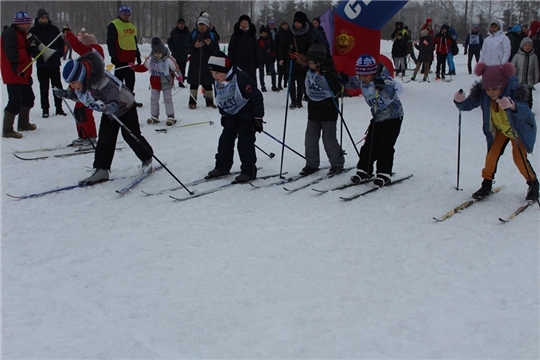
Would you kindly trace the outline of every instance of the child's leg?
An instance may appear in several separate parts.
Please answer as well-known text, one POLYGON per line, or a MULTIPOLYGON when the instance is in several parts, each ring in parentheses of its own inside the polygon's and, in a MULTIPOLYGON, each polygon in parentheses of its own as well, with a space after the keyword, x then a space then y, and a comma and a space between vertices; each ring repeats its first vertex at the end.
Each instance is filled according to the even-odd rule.
POLYGON ((377 129, 379 127, 375 126, 375 123, 373 119, 370 124, 368 134, 367 134, 363 145, 360 150, 360 155, 359 160, 357 164, 357 169, 362 170, 368 174, 371 177, 373 173, 373 165, 376 160, 375 146, 377 143, 377 138, 378 136, 377 129), (370 155, 370 153, 373 149, 373 151, 370 155))
POLYGON ((378 132, 377 141, 374 145, 375 151, 377 155, 377 173, 384 174, 391 176, 393 168, 394 155, 395 151, 394 147, 400 132, 403 117, 386 120, 377 124, 376 134, 378 132))
POLYGON ((482 172, 482 178, 488 180, 493 180, 497 169, 497 164, 500 157, 504 152, 504 150, 510 139, 497 130, 495 136, 494 140, 486 156, 485 161, 485 166, 482 172))
POLYGON ((228 174, 233 164, 234 150, 234 146, 239 129, 239 125, 240 121, 236 119, 238 115, 233 116, 227 116, 222 122, 223 129, 218 144, 218 150, 215 156, 216 161, 214 167, 224 174, 228 174))
POLYGON ((323 143, 325 150, 330 162, 331 166, 338 166, 343 167, 345 161, 342 149, 337 139, 336 133, 337 131, 336 129, 337 121, 329 121, 327 122, 321 122, 322 132, 322 137, 323 143))
POLYGON ((255 132, 252 127, 252 122, 245 119, 239 121, 239 125, 237 129, 238 137, 237 150, 238 148, 238 154, 241 161, 241 165, 240 168, 242 173, 252 177, 256 176, 257 172, 256 165, 257 158, 255 148, 255 132))
POLYGON ((533 181, 536 179, 536 175, 530 163, 527 158, 527 153, 523 144, 521 140, 517 139, 512 139, 512 148, 513 160, 515 164, 524 178, 528 181, 533 181), (519 146, 516 142, 516 140, 519 141, 519 146))
POLYGON ((160 90, 152 89, 151 90, 151 99, 150 97, 151 103, 151 107, 150 112, 153 117, 159 118, 159 106, 160 90))
POLYGON ((261 87, 264 86, 265 86, 264 76, 265 76, 264 68, 265 66, 264 62, 260 62, 262 63, 259 63, 259 70, 258 68, 259 74, 259 80, 261 87))
MULTIPOLYGON (((124 128, 120 128, 122 136, 126 142, 134 152, 141 161, 145 161, 152 158, 153 154, 153 149, 141 133, 140 128, 137 110, 136 106, 132 106, 126 113, 119 118, 124 124, 140 141, 135 140, 124 128)), ((113 147, 113 154, 114 152, 114 147, 116 144, 116 138, 113 147)), ((98 142, 101 140, 99 138, 98 142)))
POLYGON ((268 66, 270 67, 271 81, 273 87, 276 87, 276 72, 273 61, 271 60, 269 60, 268 66))
POLYGON ((305 135, 305 148, 306 166, 314 168, 319 168, 320 163, 319 141, 322 128, 321 122, 316 122, 308 119, 307 123, 305 135))
POLYGON ((172 99, 172 88, 168 88, 161 91, 163 91, 163 98, 164 100, 166 113, 167 117, 172 117, 174 118, 175 111, 174 110, 174 105, 172 99))

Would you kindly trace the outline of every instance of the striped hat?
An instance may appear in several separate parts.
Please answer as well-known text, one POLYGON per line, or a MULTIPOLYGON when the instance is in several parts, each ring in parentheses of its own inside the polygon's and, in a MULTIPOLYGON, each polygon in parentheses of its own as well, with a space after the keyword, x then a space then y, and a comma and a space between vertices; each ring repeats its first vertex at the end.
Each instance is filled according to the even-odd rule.
POLYGON ((365 54, 360 56, 356 62, 355 66, 356 74, 359 75, 366 75, 375 74, 377 73, 378 65, 376 60, 372 56, 365 54))
POLYGON ((23 24, 32 24, 33 21, 29 14, 23 11, 20 11, 14 16, 13 23, 18 25, 23 24))
POLYGON ((62 75, 66 83, 70 83, 76 81, 83 82, 84 78, 86 74, 86 70, 84 66, 78 61, 74 60, 70 60, 65 64, 62 75))
POLYGON ((220 51, 209 57, 208 64, 208 66, 209 70, 224 73, 228 73, 231 68, 231 64, 229 59, 226 54, 220 51))

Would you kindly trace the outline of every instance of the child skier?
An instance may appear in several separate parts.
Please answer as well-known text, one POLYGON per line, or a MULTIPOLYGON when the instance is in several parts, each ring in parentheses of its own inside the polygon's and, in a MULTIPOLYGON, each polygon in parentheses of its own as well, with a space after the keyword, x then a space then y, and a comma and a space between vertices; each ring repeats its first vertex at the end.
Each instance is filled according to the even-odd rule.
POLYGON ((370 107, 373 118, 371 121, 365 142, 360 151, 360 157, 357 167, 357 173, 351 177, 351 181, 358 183, 367 181, 372 177, 375 161, 377 161, 377 175, 373 182, 378 186, 385 186, 391 182, 394 156, 394 147, 401 128, 404 113, 402 104, 398 96, 396 84, 382 63, 377 63, 372 56, 366 54, 359 57, 355 65, 357 76, 350 78, 342 72, 340 77, 346 88, 353 89, 361 88, 365 100, 370 107))
POLYGON ((215 81, 214 88, 216 101, 221 117, 222 133, 219 139, 218 150, 216 157, 215 168, 208 173, 207 178, 213 178, 228 174, 233 164, 234 146, 236 138, 238 137, 238 152, 241 162, 241 174, 234 179, 237 183, 247 182, 256 178, 257 173, 255 147, 255 132, 263 132, 264 105, 262 93, 258 89, 252 77, 245 73, 235 65, 231 65, 230 60, 223 52, 219 51, 209 58, 208 67, 215 81))
POLYGON ((306 74, 305 85, 305 90, 308 100, 308 119, 305 136, 305 148, 306 166, 301 170, 301 175, 308 175, 318 171, 320 163, 319 150, 319 140, 322 132, 323 144, 331 165, 328 176, 333 176, 342 172, 345 160, 343 152, 336 136, 336 128, 338 113, 336 97, 340 91, 341 87, 338 81, 337 74, 331 58, 327 58, 327 53, 323 44, 316 43, 307 51, 307 57, 309 69, 306 74))
POLYGON ((147 121, 148 124, 156 124, 160 122, 159 117, 159 110, 160 92, 163 92, 163 96, 167 118, 166 125, 171 126, 177 123, 175 117, 174 106, 172 98, 172 90, 174 86, 174 77, 179 82, 183 82, 183 77, 175 60, 170 56, 169 52, 162 41, 159 37, 152 37, 151 42, 151 47, 152 51, 150 56, 145 60, 144 64, 136 65, 132 63, 130 65, 131 69, 136 72, 150 72, 151 100, 151 116, 147 121))
POLYGON ((85 106, 102 113, 93 167, 94 171, 89 177, 81 181, 80 185, 89 185, 109 179, 109 172, 114 155, 118 133, 120 125, 113 116, 117 117, 139 140, 136 140, 122 127, 122 135, 124 139, 142 162, 141 172, 148 172, 152 170, 152 164, 153 150, 141 133, 133 94, 125 84, 104 69, 103 57, 94 52, 90 52, 74 60, 69 60, 65 65, 62 73, 65 82, 69 83, 70 87, 67 91, 62 89, 55 89, 54 93, 56 97, 69 99, 82 102, 85 106))
POLYGON ((488 66, 483 61, 476 65, 474 72, 478 76, 482 76, 482 81, 474 84, 468 97, 461 91, 455 92, 454 101, 459 110, 469 111, 481 106, 483 114, 483 129, 487 141, 488 149, 482 174, 483 180, 481 188, 472 195, 475 199, 482 199, 492 193, 492 185, 497 167, 498 160, 510 140, 513 148, 512 153, 514 162, 529 186, 526 198, 528 200, 538 200, 538 179, 527 158, 527 153, 532 152, 535 143, 537 127, 534 116, 526 104, 527 94, 527 87, 523 84, 519 84, 518 79, 514 74, 516 68, 510 63, 488 66))
POLYGON ((511 63, 516 67, 516 75, 519 82, 527 86, 529 92, 527 101, 530 109, 532 109, 533 94, 532 93, 534 85, 540 81, 539 74, 539 64, 537 56, 532 49, 533 47, 533 42, 531 38, 525 36, 520 44, 520 48, 514 57, 512 58, 511 63))

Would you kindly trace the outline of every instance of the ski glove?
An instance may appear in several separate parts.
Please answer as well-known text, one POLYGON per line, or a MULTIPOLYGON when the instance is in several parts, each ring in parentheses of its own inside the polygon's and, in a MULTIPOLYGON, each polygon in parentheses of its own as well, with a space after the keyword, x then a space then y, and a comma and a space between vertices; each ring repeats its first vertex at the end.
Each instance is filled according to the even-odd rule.
POLYGON ((130 63, 129 61, 128 66, 131 70, 135 71, 135 67, 136 67, 135 63, 131 62, 130 63))
POLYGON ((41 43, 41 41, 33 34, 29 33, 27 37, 27 39, 30 43, 31 46, 36 46, 36 47, 40 45, 41 43))
POLYGON ((324 65, 322 65, 317 68, 317 73, 324 76, 325 75, 328 73, 328 68, 324 65))
POLYGON ((379 76, 376 76, 374 79, 375 88, 378 90, 384 90, 384 89, 386 85, 383 78, 379 76))
POLYGON ((254 130, 259 133, 261 133, 263 130, 263 124, 264 122, 262 118, 254 118, 253 125, 253 130, 254 130))
POLYGON ((507 109, 511 109, 514 107, 514 103, 511 98, 507 97, 502 97, 496 100, 497 104, 498 102, 499 107, 506 110, 507 109))
POLYGON ((53 92, 56 97, 61 99, 64 98, 70 99, 68 91, 67 91, 63 89, 54 89, 53 92))
POLYGON ((289 59, 296 60, 298 57, 298 52, 290 51, 289 50, 288 57, 289 59))
POLYGON ((110 114, 114 114, 118 108, 118 104, 116 102, 113 102, 104 104, 100 103, 94 103, 88 106, 90 108, 96 111, 101 112, 108 115, 110 114))
POLYGON ((454 94, 454 100, 456 103, 460 103, 466 100, 464 99, 466 98, 464 93, 463 90, 460 90, 454 94))
POLYGON ((343 86, 347 84, 349 81, 349 76, 342 71, 341 71, 339 75, 338 76, 338 80, 339 84, 343 86))

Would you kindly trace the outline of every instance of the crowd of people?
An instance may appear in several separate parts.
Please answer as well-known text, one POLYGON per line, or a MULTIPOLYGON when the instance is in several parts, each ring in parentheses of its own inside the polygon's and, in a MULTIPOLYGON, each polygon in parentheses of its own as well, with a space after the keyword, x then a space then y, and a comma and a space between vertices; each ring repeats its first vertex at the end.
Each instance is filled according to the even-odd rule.
MULTIPOLYGON (((49 87, 53 86, 55 115, 67 116, 61 104, 67 100, 74 100, 78 137, 71 145, 95 145, 94 172, 80 183, 86 185, 108 180, 119 131, 141 162, 141 172, 152 171, 153 149, 141 133, 137 109, 143 105, 135 100, 135 72, 150 72, 150 124, 159 123, 161 93, 165 104, 166 124, 172 127, 176 122, 172 93, 175 86, 186 87, 184 80, 189 84, 189 109, 197 109, 199 87, 203 88, 206 107, 219 109, 223 131, 219 140, 214 169, 208 173, 207 178, 223 176, 231 171, 236 138, 242 173, 235 178, 238 183, 256 179, 255 132, 263 132, 265 76, 271 76, 271 90, 276 92, 288 87, 291 110, 303 107, 302 101, 307 101, 307 123, 305 135, 305 165, 300 173, 307 176, 319 170, 319 142, 321 138, 331 166, 327 176, 334 176, 344 171, 344 153, 336 137, 336 124, 340 113, 337 100, 343 88, 360 89, 373 114, 352 182, 372 181, 380 187, 391 183, 395 146, 403 121, 404 113, 395 81, 376 54, 362 54, 356 61, 354 74, 337 73, 320 18, 310 19, 301 11, 295 12, 291 25, 283 20, 277 28, 273 20, 257 29, 248 15, 241 15, 234 26, 226 55, 219 48, 220 35, 211 24, 208 12, 200 12, 193 31, 189 30, 184 19, 180 18, 168 36, 167 45, 157 35, 151 38, 151 54, 143 60, 138 45, 136 26, 130 22, 131 8, 123 4, 118 10, 118 16, 108 24, 106 45, 115 74, 105 68, 105 54, 94 35, 83 32, 76 37, 67 24, 61 30, 52 23, 46 10, 40 8, 34 21, 24 10, 16 14, 11 25, 3 30, 1 49, 2 77, 8 91, 8 102, 4 111, 3 138, 22 138, 20 131, 36 130, 36 125, 29 122, 29 113, 35 98, 32 88, 32 64, 36 62, 43 118, 49 117, 49 87), (61 72, 61 60, 71 48, 81 57, 67 60, 61 72), (98 133, 93 116, 93 111, 102 113, 98 133), (69 86, 63 90, 60 75, 69 86), (18 115, 18 124, 16 132, 13 123, 18 115)), ((481 188, 473 194, 478 199, 490 194, 498 160, 508 142, 512 141, 514 161, 529 185, 526 199, 538 199, 538 179, 527 158, 536 138, 536 122, 531 111, 533 86, 539 82, 538 44, 539 34, 516 24, 504 35, 502 21, 492 20, 486 38, 481 34, 478 25, 473 25, 464 42, 464 54, 468 54, 468 72, 472 73, 472 57, 476 59, 475 74, 482 77, 468 96, 458 91, 453 100, 460 110, 468 111, 481 106, 488 149, 481 188)), ((433 20, 429 17, 420 30, 420 41, 413 40, 407 26, 401 21, 394 23, 392 54, 396 75, 405 76, 409 56, 416 63, 411 80, 421 71, 427 81, 432 63, 436 60, 436 80, 457 74, 453 58, 458 53, 458 34, 450 25, 442 24, 436 34, 433 20), (414 48, 420 52, 416 58, 414 48)))

